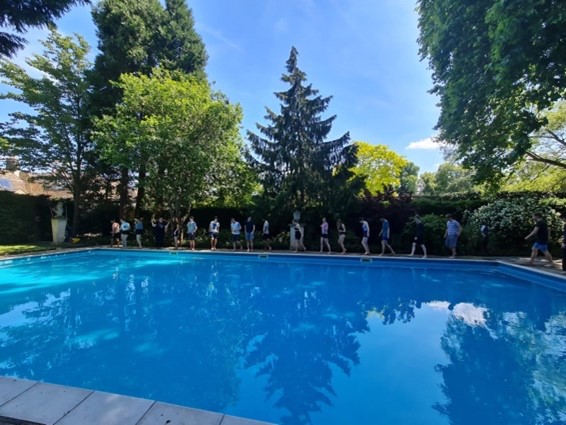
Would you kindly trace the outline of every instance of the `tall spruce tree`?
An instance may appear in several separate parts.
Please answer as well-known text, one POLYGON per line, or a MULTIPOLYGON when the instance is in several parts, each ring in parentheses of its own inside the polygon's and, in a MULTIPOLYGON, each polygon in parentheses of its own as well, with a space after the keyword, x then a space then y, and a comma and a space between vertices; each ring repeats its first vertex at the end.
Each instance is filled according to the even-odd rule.
MULTIPOLYGON (((324 206, 328 200, 328 188, 338 189, 333 183, 335 170, 343 168, 345 162, 355 161, 349 142, 350 138, 348 132, 336 140, 326 141, 336 116, 322 119, 321 115, 328 107, 331 97, 321 97, 311 84, 306 84, 306 74, 297 67, 297 50, 293 47, 286 63, 287 74, 282 75, 282 80, 290 86, 288 90, 274 93, 281 102, 280 115, 268 108, 265 118, 270 121, 269 125, 256 124, 261 135, 248 131, 247 135, 254 155, 250 157, 250 161, 258 173, 264 192, 264 196, 273 202, 272 207, 290 210, 324 206)), ((338 173, 339 178, 343 178, 343 173, 338 173)))

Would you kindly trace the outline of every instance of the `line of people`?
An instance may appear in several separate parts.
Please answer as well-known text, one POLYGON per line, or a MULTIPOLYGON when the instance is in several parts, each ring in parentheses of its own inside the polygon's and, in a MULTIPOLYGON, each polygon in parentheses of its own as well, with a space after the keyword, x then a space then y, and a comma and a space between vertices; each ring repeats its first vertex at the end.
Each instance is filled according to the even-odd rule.
MULTIPOLYGON (((174 249, 178 249, 182 241, 182 226, 186 227, 186 237, 190 250, 194 251, 198 227, 193 216, 165 221, 162 217, 151 219, 156 248, 161 248, 165 246, 165 237, 169 227, 173 226, 173 233, 174 249)), ((535 238, 529 263, 533 264, 540 251, 551 264, 553 260, 548 249, 548 227, 541 213, 534 213, 535 228, 524 239, 535 238)), ((247 252, 254 252, 254 238, 256 227, 253 218, 249 216, 243 226, 234 218, 230 218, 230 228, 233 250, 243 249, 242 238, 243 232, 247 252)), ((455 258, 457 254, 456 248, 463 226, 450 215, 446 214, 446 226, 444 235, 445 245, 451 252, 450 258, 455 258)), ((128 245, 128 237, 131 231, 130 223, 123 218, 118 221, 111 219, 111 247, 118 246, 126 249, 128 245)), ((420 216, 416 213, 413 218, 415 225, 415 229, 410 256, 414 256, 419 246, 422 251, 422 258, 427 258, 427 249, 424 242, 425 228, 420 216)), ((396 254, 390 243, 391 233, 389 221, 384 217, 380 217, 381 227, 378 237, 381 245, 381 256, 387 253, 396 254)), ((308 250, 303 243, 304 233, 304 227, 295 219, 292 223, 291 245, 295 252, 308 250)), ((320 253, 326 252, 330 254, 332 250, 329 238, 329 224, 326 217, 322 217, 320 228, 320 253)), ((216 250, 221 227, 217 216, 209 223, 208 230, 211 250, 216 250)), ((370 235, 370 226, 363 216, 359 220, 362 235, 361 244, 364 250, 364 255, 371 255, 368 242, 370 235)), ((343 255, 348 251, 345 246, 346 226, 339 218, 336 223, 336 229, 338 236, 337 242, 343 255)), ((268 219, 264 219, 261 231, 265 249, 271 251, 271 244, 270 225, 268 219)), ((134 230, 138 247, 142 248, 142 236, 144 232, 144 223, 143 218, 135 218, 134 223, 134 230)), ((480 230, 484 245, 487 245, 488 226, 484 224, 480 230)), ((566 233, 561 244, 566 253, 566 233)), ((566 214, 563 218, 566 227, 566 214)))

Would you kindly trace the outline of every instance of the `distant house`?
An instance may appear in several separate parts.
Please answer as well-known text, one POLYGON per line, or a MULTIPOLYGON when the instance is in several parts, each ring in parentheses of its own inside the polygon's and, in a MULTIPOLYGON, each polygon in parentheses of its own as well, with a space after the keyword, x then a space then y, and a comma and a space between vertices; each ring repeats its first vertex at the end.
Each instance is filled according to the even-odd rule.
POLYGON ((6 190, 17 194, 32 195, 43 195, 55 198, 72 198, 71 194, 65 189, 44 185, 40 180, 40 176, 34 176, 18 169, 17 161, 13 158, 2 158, 0 161, 0 190, 6 190))

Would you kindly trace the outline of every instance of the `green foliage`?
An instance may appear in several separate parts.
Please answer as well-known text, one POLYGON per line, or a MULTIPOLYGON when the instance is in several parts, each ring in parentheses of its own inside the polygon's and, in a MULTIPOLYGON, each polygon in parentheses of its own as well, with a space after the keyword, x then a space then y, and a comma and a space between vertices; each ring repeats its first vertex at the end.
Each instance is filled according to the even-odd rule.
POLYGON ((476 193, 468 193, 464 194, 454 194, 439 196, 420 196, 412 198, 412 208, 422 216, 428 214, 434 214, 440 216, 447 214, 452 214, 458 221, 462 220, 466 211, 474 210, 486 204, 488 200, 476 193))
POLYGON ((365 187, 372 196, 383 193, 390 187, 399 187, 401 183, 401 175, 403 171, 409 164, 406 159, 384 145, 374 145, 364 142, 357 141, 355 144, 357 148, 357 163, 352 169, 354 175, 363 178, 365 182, 365 187))
POLYGON ((346 179, 354 160, 353 152, 348 148, 349 134, 347 133, 334 141, 326 141, 335 117, 323 118, 319 115, 326 110, 330 101, 330 97, 322 98, 311 85, 305 85, 307 75, 297 67, 297 50, 293 47, 287 63, 287 72, 281 79, 291 87, 287 91, 276 93, 277 98, 281 101, 281 113, 277 114, 269 109, 265 118, 271 122, 266 126, 257 124, 261 136, 248 130, 248 136, 253 154, 248 158, 258 173, 265 198, 271 200, 272 209, 286 212, 324 205, 326 200, 342 191, 349 189, 346 179), (331 182, 337 179, 344 184, 336 185, 331 182))
POLYGON ((417 193, 418 183, 418 179, 419 167, 415 164, 409 161, 403 168, 399 178, 400 182, 397 191, 401 194, 412 194, 417 193))
MULTIPOLYGON (((3 1, 0 10, 0 21, 2 28, 10 27, 14 33, 21 34, 25 33, 28 27, 43 27, 53 23, 54 20, 59 18, 71 8, 74 4, 80 4, 89 3, 89 0, 59 0, 55 1, 45 0, 28 0, 24 1, 3 1)), ((24 46, 26 40, 19 35, 2 31, 0 34, 0 57, 4 56, 8 57, 13 55, 24 46)))
POLYGON ((82 197, 87 190, 92 177, 88 156, 93 149, 86 127, 89 116, 86 101, 90 88, 86 75, 91 65, 87 59, 89 47, 85 40, 79 36, 72 37, 59 34, 55 29, 51 28, 49 37, 43 43, 45 50, 42 55, 34 55, 25 62, 40 73, 40 77, 34 77, 32 73, 6 59, 0 59, 0 74, 3 83, 17 90, 1 95, 0 99, 9 99, 27 104, 35 113, 17 112, 10 113, 11 121, 1 125, 2 135, 9 143, 8 153, 17 157, 23 169, 42 172, 42 178, 60 185, 72 193, 76 209, 73 220, 73 229, 77 230, 82 197))
POLYGON ((549 228, 551 245, 559 240, 561 235, 562 223, 554 207, 564 205, 564 200, 560 201, 552 198, 546 199, 535 196, 523 196, 504 199, 497 199, 469 213, 467 218, 468 226, 471 230, 470 241, 472 245, 479 245, 480 237, 480 226, 486 223, 489 227, 489 248, 491 252, 514 254, 525 254, 534 241, 524 241, 524 237, 531 232, 535 224, 531 216, 536 212, 541 212, 546 220, 549 228))
POLYGON ((19 195, 6 191, 0 191, 0 240, 2 244, 21 244, 43 240, 49 237, 51 232, 50 225, 50 219, 51 217, 49 203, 46 197, 37 197, 26 195, 19 195))
POLYGON ((228 196, 243 197, 251 191, 252 181, 242 159, 242 142, 239 136, 238 128, 242 115, 240 106, 229 104, 221 94, 212 92, 206 82, 195 77, 156 69, 153 76, 123 74, 118 85, 124 94, 123 100, 117 107, 115 116, 107 115, 96 121, 95 137, 104 156, 112 163, 136 171, 138 181, 136 186, 143 188, 148 197, 149 205, 157 210, 168 209, 177 217, 183 209, 189 210, 195 205, 220 199, 227 203, 228 196))
POLYGON ((464 165, 475 169, 478 178, 493 183, 503 176, 509 165, 514 164, 533 148, 533 140, 530 136, 545 124, 546 118, 538 113, 549 108, 566 94, 566 46, 562 31, 566 23, 566 10, 554 0, 523 0, 509 1, 487 0, 470 1, 456 0, 418 0, 421 57, 427 58, 433 73, 434 86, 432 92, 439 96, 441 114, 438 122, 439 138, 455 149, 456 156, 463 160, 464 165))

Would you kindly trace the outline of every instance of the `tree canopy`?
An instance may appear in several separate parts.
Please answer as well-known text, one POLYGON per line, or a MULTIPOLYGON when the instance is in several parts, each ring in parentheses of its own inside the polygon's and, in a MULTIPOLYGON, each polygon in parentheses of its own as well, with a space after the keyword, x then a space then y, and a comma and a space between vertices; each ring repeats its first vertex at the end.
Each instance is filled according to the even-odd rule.
MULTIPOLYGON (((355 160, 348 145, 349 132, 334 140, 326 140, 331 130, 335 115, 323 119, 321 115, 328 107, 331 97, 322 97, 310 84, 306 84, 306 74, 297 67, 298 51, 293 47, 286 65, 287 73, 282 76, 282 81, 290 85, 289 89, 275 94, 281 102, 281 109, 279 114, 267 108, 266 120, 271 121, 269 125, 256 124, 261 136, 248 130, 248 136, 254 156, 249 158, 257 171, 266 197, 275 200, 276 205, 302 210, 308 207, 319 206, 326 202, 329 188, 336 189, 331 183, 335 177, 342 179, 346 176, 342 173, 333 173, 348 161, 348 168, 355 160)), ((348 185, 344 182, 343 189, 348 185)))
POLYGON ((49 37, 43 43, 45 50, 42 55, 35 54, 25 62, 36 71, 30 72, 6 59, 0 59, 0 74, 3 83, 13 87, 17 91, 1 94, 0 99, 12 99, 27 105, 33 112, 10 112, 11 122, 0 125, 2 135, 8 142, 8 153, 18 157, 23 168, 41 172, 42 179, 51 181, 67 189, 72 193, 74 202, 73 231, 77 230, 82 197, 88 187, 90 165, 88 156, 92 152, 93 146, 88 136, 87 123, 90 118, 86 104, 90 89, 87 77, 87 72, 91 65, 87 58, 90 47, 81 36, 63 36, 51 27, 49 37), (40 77, 34 77, 38 70, 40 77))
POLYGON ((74 4, 80 4, 89 3, 89 0, 33 0, 19 1, 15 0, 13 1, 2 1, 0 9, 0 28, 10 27, 13 32, 0 31, 0 57, 10 57, 23 47, 27 40, 20 35, 25 33, 28 27, 42 27, 53 23, 54 19, 59 18, 71 8, 74 4))
POLYGON ((566 9, 560 0, 520 0, 510 1, 488 0, 467 1, 459 0, 419 0, 417 6, 419 14, 420 52, 423 59, 427 59, 432 70, 434 83, 432 92, 440 97, 441 113, 437 124, 440 139, 454 147, 457 158, 462 160, 464 166, 475 169, 477 178, 485 180, 502 177, 509 166, 515 163, 531 150, 534 142, 530 136, 546 124, 547 118, 540 112, 549 108, 566 94, 566 34, 564 30, 566 23, 566 9))

